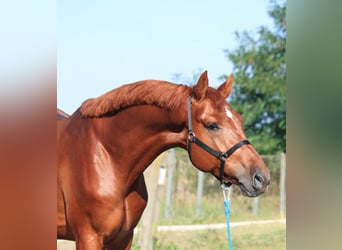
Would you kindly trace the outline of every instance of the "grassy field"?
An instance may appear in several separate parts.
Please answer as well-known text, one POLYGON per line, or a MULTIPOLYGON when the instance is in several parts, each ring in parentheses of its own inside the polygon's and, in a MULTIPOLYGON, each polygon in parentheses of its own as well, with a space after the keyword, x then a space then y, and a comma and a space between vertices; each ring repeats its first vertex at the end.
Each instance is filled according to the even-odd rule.
MULTIPOLYGON (((219 192, 214 192, 210 195, 206 195, 203 199, 201 215, 195 216, 196 206, 196 200, 194 196, 189 196, 185 199, 179 196, 173 200, 170 218, 166 219, 164 215, 164 204, 160 207, 158 225, 191 225, 202 224, 225 223, 223 200, 219 192)), ((154 236, 154 249, 159 250, 199 250, 228 249, 227 236, 226 229, 219 229, 215 230, 166 232, 156 232, 154 236)), ((256 249, 282 250, 286 250, 286 224, 280 223, 275 223, 271 224, 255 224, 246 226, 232 227, 231 232, 234 249, 252 250, 256 249)), ((231 222, 270 219, 280 219, 278 196, 266 194, 260 197, 259 204, 259 211, 258 215, 253 214, 252 209, 254 203, 253 199, 247 198, 240 195, 233 195, 231 202, 231 222)), ((74 245, 65 243, 60 243, 59 250, 74 249, 74 245)), ((133 250, 139 250, 140 248, 138 243, 139 233, 134 236, 133 250)))
MULTIPOLYGON (((227 234, 225 229, 218 230, 211 230, 179 232, 157 232, 154 239, 154 245, 153 249, 160 250, 213 250, 228 249, 227 234)), ((237 227, 232 228, 231 231, 233 244, 233 248, 237 250, 241 249, 246 250, 286 250, 286 225, 282 223, 272 223, 274 224, 253 225, 237 227)), ((70 250, 75 249, 74 242, 66 242, 59 242, 58 250, 70 250)), ((141 250, 137 242, 139 237, 135 234, 133 244, 131 250, 141 250)))
MULTIPOLYGON (((196 191, 195 186, 188 182, 178 186, 178 192, 175 192, 172 201, 169 217, 165 218, 165 203, 162 198, 159 214, 158 225, 189 225, 204 224, 225 223, 225 217, 222 190, 218 185, 207 185, 202 199, 201 213, 196 215, 197 204, 196 191)), ((154 236, 154 249, 163 250, 204 249, 208 250, 217 249, 229 249, 228 246, 226 229, 213 230, 177 232, 156 232, 154 236)), ((231 229, 233 244, 234 249, 264 249, 281 250, 286 249, 286 224, 276 223, 271 224, 266 224, 235 227, 231 229)), ((240 190, 236 187, 234 187, 230 205, 231 211, 230 218, 231 222, 280 219, 279 202, 279 189, 274 183, 265 194, 259 197, 258 214, 254 213, 253 209, 255 202, 254 198, 249 198, 241 195, 240 190)), ((139 250, 138 240, 139 236, 135 234, 135 239, 132 249, 139 250)))
MULTIPOLYGON (((187 153, 176 149, 176 167, 173 174, 172 191, 172 200, 168 218, 164 217, 165 211, 165 201, 166 185, 164 188, 164 195, 161 199, 161 203, 158 222, 159 225, 199 224, 221 223, 225 221, 222 190, 216 179, 209 174, 204 174, 204 180, 201 213, 197 215, 197 198, 198 172, 190 164, 187 153)), ((259 205, 257 214, 253 213, 255 199, 242 196, 241 192, 237 186, 232 187, 231 208, 231 213, 232 221, 260 220, 265 219, 276 219, 280 218, 280 198, 279 194, 280 158, 273 156, 263 157, 270 170, 272 180, 270 185, 265 193, 259 197, 259 205)))
MULTIPOLYGON (((154 249, 163 250, 201 250, 224 249, 228 249, 227 235, 225 229, 218 230, 212 230, 185 232, 158 232, 154 240, 154 249)), ((286 225, 279 223, 273 223, 275 224, 254 225, 239 227, 235 227, 231 229, 233 244, 234 249, 252 250, 257 249, 282 250, 286 250, 286 225)), ((134 243, 131 249, 136 250, 140 249, 137 243, 137 237, 135 237, 134 243)))
MULTIPOLYGON (((196 216, 196 197, 192 196, 189 196, 185 199, 178 198, 173 200, 169 218, 165 218, 165 204, 162 203, 159 214, 158 225, 178 225, 201 224, 224 223, 225 219, 223 197, 220 192, 214 192, 210 195, 204 196, 202 202, 201 213, 196 216)), ((230 201, 231 217, 231 221, 263 220, 264 219, 280 219, 279 204, 279 196, 273 195, 264 195, 259 198, 259 206, 257 214, 253 214, 254 198, 248 198, 241 195, 234 195, 230 201)))

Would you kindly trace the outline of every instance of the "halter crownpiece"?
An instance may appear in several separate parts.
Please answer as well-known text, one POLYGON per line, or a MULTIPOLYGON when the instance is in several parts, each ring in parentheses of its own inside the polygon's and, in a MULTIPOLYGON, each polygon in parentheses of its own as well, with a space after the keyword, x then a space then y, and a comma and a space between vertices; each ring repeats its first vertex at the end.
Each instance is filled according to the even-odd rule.
POLYGON ((245 145, 252 144, 247 140, 243 140, 237 143, 228 150, 225 152, 219 152, 213 149, 209 146, 196 137, 192 127, 192 116, 191 112, 192 102, 192 96, 190 96, 187 102, 188 116, 188 151, 189 157, 192 163, 194 164, 191 157, 192 143, 196 144, 201 148, 206 151, 220 160, 220 164, 219 181, 220 181, 222 186, 229 185, 230 187, 231 183, 228 184, 223 182, 224 169, 225 161, 238 149, 242 146, 245 145))

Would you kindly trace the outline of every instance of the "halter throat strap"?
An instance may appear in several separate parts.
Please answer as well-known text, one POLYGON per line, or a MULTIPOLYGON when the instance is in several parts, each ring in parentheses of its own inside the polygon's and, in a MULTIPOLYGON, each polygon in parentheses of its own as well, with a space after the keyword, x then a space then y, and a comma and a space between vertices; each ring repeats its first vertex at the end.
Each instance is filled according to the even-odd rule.
POLYGON ((247 140, 243 140, 237 143, 228 150, 225 152, 219 152, 213 149, 209 146, 196 137, 192 127, 192 114, 191 110, 192 104, 192 96, 190 96, 187 102, 187 106, 188 112, 187 110, 188 120, 188 151, 189 157, 192 163, 194 164, 191 156, 192 148, 192 143, 194 143, 207 152, 220 160, 220 169, 219 178, 218 178, 222 185, 223 183, 224 168, 225 162, 235 151, 241 147, 241 146, 250 144, 251 143, 247 140))

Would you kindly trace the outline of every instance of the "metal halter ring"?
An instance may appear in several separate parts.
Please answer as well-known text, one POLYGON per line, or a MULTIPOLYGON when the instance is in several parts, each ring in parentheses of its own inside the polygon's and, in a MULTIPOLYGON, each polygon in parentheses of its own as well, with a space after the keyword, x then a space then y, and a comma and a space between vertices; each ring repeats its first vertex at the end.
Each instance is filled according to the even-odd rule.
POLYGON ((195 140, 196 135, 195 134, 193 131, 191 131, 188 133, 188 137, 189 141, 194 142, 195 140))

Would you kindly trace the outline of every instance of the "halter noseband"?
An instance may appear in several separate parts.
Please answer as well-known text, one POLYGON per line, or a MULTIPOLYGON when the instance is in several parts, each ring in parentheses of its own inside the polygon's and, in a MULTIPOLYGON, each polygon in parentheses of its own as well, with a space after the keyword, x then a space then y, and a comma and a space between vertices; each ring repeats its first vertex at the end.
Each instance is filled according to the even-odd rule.
MULTIPOLYGON (((191 104, 192 106, 192 97, 190 96, 187 103, 188 113, 188 152, 191 162, 193 162, 191 156, 192 143, 194 143, 198 145, 198 146, 206 151, 220 160, 220 167, 219 180, 222 186, 223 182, 224 169, 225 161, 239 148, 244 145, 247 145, 251 143, 247 140, 243 140, 237 143, 224 153, 223 152, 219 152, 213 149, 197 138, 193 130, 192 125, 191 104)), ((231 185, 231 182, 230 184, 227 185, 231 185)))

